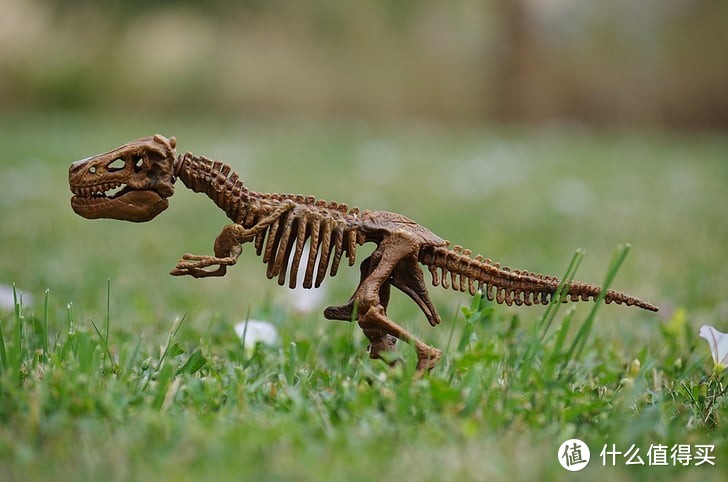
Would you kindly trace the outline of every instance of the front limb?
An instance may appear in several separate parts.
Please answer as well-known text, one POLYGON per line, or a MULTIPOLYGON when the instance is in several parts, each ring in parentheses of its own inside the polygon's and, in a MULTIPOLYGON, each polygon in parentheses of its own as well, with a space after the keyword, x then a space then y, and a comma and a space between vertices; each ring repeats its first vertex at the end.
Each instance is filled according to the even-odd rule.
POLYGON ((190 275, 196 278, 209 277, 220 277, 226 275, 227 267, 234 265, 242 252, 241 244, 249 242, 262 232, 284 213, 294 208, 295 204, 291 201, 284 202, 270 214, 261 219, 253 227, 245 229, 241 224, 232 224, 225 226, 215 241, 214 248, 215 256, 203 255, 197 255, 185 253, 170 274, 174 276, 190 275), (216 265, 216 269, 205 269, 216 265))
POLYGON ((247 230, 241 226, 236 224, 232 224, 224 227, 220 234, 216 237, 214 248, 215 256, 203 255, 197 255, 185 253, 170 274, 174 276, 190 275, 196 278, 220 276, 224 276, 228 266, 234 265, 242 252, 242 248, 241 244, 248 241, 253 238, 245 235, 247 230), (214 269, 205 269, 213 266, 218 266, 214 269))

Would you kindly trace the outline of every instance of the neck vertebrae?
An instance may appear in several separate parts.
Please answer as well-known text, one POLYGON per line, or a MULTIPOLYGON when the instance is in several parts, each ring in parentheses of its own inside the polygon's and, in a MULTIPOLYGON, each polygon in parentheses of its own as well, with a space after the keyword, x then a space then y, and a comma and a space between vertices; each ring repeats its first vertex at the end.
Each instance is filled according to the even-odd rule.
POLYGON ((179 156, 175 164, 175 174, 189 189, 206 194, 234 222, 241 223, 246 217, 249 204, 250 192, 244 185, 238 174, 232 170, 230 165, 219 161, 214 161, 202 156, 195 156, 189 152, 179 156))

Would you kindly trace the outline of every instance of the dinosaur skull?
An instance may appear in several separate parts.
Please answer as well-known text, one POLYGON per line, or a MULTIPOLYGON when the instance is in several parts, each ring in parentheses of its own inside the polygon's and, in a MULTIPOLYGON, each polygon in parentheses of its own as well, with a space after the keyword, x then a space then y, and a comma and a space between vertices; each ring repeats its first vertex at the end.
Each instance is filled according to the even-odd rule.
POLYGON ((71 200, 72 209, 81 216, 88 219, 105 218, 141 222, 150 220, 168 207, 167 198, 173 194, 175 153, 176 139, 158 135, 137 139, 109 152, 74 162, 69 169, 69 183, 73 196, 71 200))

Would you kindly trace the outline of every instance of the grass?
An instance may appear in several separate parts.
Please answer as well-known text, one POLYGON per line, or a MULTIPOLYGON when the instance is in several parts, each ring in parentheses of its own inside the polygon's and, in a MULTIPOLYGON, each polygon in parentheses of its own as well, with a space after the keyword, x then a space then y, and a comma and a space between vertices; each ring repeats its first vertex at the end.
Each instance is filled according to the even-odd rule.
MULTIPOLYGON (((714 374, 705 343, 697 337, 699 324, 709 322, 726 331, 724 259, 720 249, 728 238, 724 223, 727 142, 719 137, 636 135, 627 133, 450 131, 423 127, 382 131, 359 127, 320 129, 305 126, 193 125, 184 121, 114 119, 115 129, 97 130, 106 119, 28 118, 0 121, 3 146, 0 231, 0 283, 17 283, 13 307, 0 312, 0 472, 5 480, 397 480, 539 480, 565 477, 555 453, 562 441, 576 437, 588 442, 593 460, 583 474, 605 480, 700 480, 725 478, 728 456, 725 376, 714 374), (393 370, 364 356, 364 340, 355 325, 323 321, 319 313, 297 314, 288 305, 283 290, 266 281, 259 260, 244 250, 244 260, 223 280, 170 279, 166 273, 183 251, 206 253, 224 221, 206 199, 178 190, 168 211, 148 225, 84 221, 68 211, 65 177, 68 162, 161 127, 178 136, 180 147, 230 160, 254 189, 313 192, 364 207, 400 210, 456 241, 508 264, 608 284, 660 303, 660 317, 629 308, 588 304, 515 309, 432 289, 445 323, 432 332, 410 304, 394 298, 391 315, 444 351, 443 361, 428 377, 414 381, 413 350, 399 348, 406 364, 393 370), (645 462, 650 444, 714 444, 717 466, 664 467, 602 466, 599 452, 606 443, 626 452, 634 443, 645 462), (233 323, 249 316, 272 321, 281 332, 282 345, 245 350, 232 330, 233 323), (375 166, 388 166, 389 176, 371 175, 375 166)), ((357 270, 347 270, 325 285, 332 304, 347 298, 357 270)))

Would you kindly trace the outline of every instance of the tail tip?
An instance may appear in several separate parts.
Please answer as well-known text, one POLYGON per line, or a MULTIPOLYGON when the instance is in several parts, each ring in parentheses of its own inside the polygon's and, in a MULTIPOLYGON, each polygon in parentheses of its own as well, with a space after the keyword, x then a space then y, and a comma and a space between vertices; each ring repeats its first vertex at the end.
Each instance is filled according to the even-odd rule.
POLYGON ((659 307, 651 303, 647 302, 643 302, 638 306, 649 311, 655 312, 659 312, 659 307))

